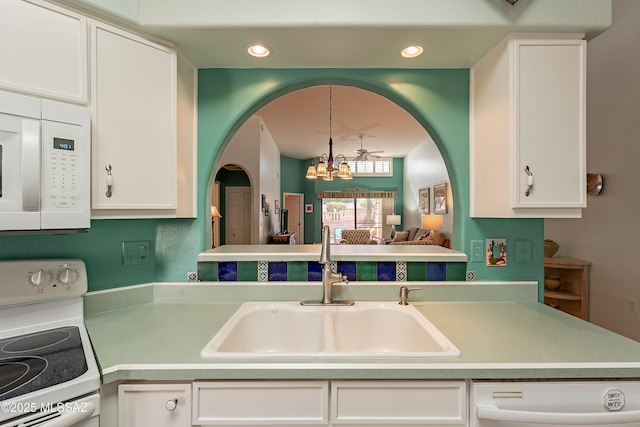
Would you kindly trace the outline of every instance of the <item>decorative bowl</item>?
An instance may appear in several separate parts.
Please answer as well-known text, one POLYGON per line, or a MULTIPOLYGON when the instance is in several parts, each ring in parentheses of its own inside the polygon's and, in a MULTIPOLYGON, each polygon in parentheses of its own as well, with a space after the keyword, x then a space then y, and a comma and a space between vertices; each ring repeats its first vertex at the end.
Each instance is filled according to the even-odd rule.
POLYGON ((545 288, 546 288, 553 291, 557 290, 560 288, 561 284, 560 276, 545 276, 544 281, 545 288))

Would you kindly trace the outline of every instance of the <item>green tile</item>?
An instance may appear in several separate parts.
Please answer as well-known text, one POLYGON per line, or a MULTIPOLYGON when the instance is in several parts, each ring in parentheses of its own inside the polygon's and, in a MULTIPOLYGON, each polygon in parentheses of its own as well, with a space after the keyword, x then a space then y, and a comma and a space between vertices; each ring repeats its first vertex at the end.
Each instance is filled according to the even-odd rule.
POLYGON ((289 261, 287 264, 287 281, 308 281, 307 263, 306 261, 289 261))
POLYGON ((218 262, 213 262, 198 262, 198 275, 199 281, 218 281, 218 262))
POLYGON ((258 270, 257 261, 238 261, 238 271, 237 273, 238 281, 257 281, 258 270))
POLYGON ((422 262, 407 262, 407 281, 426 281, 426 263, 422 262))
POLYGON ((450 262, 446 264, 446 281, 466 281, 466 263, 458 262, 450 262))
POLYGON ((370 262, 364 261, 362 262, 356 262, 356 276, 358 281, 377 281, 377 262, 370 262))

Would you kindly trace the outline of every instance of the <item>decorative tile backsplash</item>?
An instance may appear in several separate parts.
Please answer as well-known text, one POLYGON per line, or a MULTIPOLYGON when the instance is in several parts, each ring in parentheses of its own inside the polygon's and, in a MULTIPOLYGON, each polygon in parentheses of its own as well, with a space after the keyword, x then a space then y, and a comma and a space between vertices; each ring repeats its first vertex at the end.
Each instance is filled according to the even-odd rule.
MULTIPOLYGON (((342 261, 330 263, 333 271, 338 271, 350 281, 464 281, 466 273, 466 264, 459 262, 446 262, 370 261, 342 261)), ((198 262, 198 280, 205 281, 233 282, 237 281, 262 282, 303 281, 321 281, 321 272, 322 266, 316 261, 235 261, 227 262, 219 261, 198 262)))

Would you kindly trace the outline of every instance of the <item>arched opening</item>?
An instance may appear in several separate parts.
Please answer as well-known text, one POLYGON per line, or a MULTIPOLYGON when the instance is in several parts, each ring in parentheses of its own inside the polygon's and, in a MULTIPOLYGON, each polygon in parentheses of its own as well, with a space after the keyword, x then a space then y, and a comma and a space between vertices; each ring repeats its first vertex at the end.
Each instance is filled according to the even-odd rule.
POLYGON ((252 184, 249 176, 243 167, 234 163, 226 163, 216 171, 212 195, 212 206, 216 206, 221 216, 216 219, 212 217, 212 235, 213 247, 222 244, 250 244, 251 240, 252 184))
MULTIPOLYGON (((421 226, 420 213, 433 213, 436 207, 434 186, 447 183, 446 209, 442 231, 450 241, 453 233, 453 191, 445 160, 432 136, 414 116, 395 102, 376 92, 340 82, 343 84, 331 84, 334 91, 331 106, 327 95, 329 86, 325 84, 309 84, 302 88, 292 87, 277 96, 269 96, 248 111, 249 116, 237 123, 234 132, 226 137, 224 146, 219 150, 212 173, 218 173, 219 165, 231 162, 243 167, 254 178, 252 219, 253 235, 251 243, 267 243, 269 233, 278 233, 280 226, 275 206, 281 207, 285 193, 303 194, 305 207, 304 218, 304 239, 296 239, 296 243, 315 243, 318 239, 323 217, 323 203, 316 198, 316 194, 329 191, 359 190, 364 191, 395 191, 398 195, 389 213, 401 215, 401 224, 394 227, 398 230, 421 226), (310 161, 328 150, 329 132, 333 136, 334 154, 342 154, 351 161, 364 151, 370 162, 378 158, 391 158, 392 175, 387 177, 361 174, 351 181, 338 183, 312 182, 305 180, 304 173, 310 161), (426 189, 429 197, 426 205, 419 203, 419 196, 424 194, 426 189), (261 199, 264 194, 270 209, 265 213, 261 199), (329 108, 333 117, 329 121, 329 108)), ((382 214, 382 238, 388 241, 390 226, 386 223, 382 214)))

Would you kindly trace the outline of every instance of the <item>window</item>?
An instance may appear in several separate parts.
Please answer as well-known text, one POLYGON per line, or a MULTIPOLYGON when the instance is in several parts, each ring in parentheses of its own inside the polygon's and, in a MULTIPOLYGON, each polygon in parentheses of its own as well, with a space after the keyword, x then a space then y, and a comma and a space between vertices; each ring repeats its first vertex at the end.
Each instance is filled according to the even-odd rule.
POLYGON ((329 225, 331 230, 330 243, 339 243, 343 229, 368 229, 373 238, 381 238, 385 235, 389 234, 389 226, 385 224, 384 220, 387 214, 393 213, 395 201, 395 198, 322 198, 322 225, 329 225))
POLYGON ((372 175, 379 176, 393 176, 393 158, 380 158, 375 160, 357 161, 353 160, 347 162, 354 176, 368 176, 372 175))

